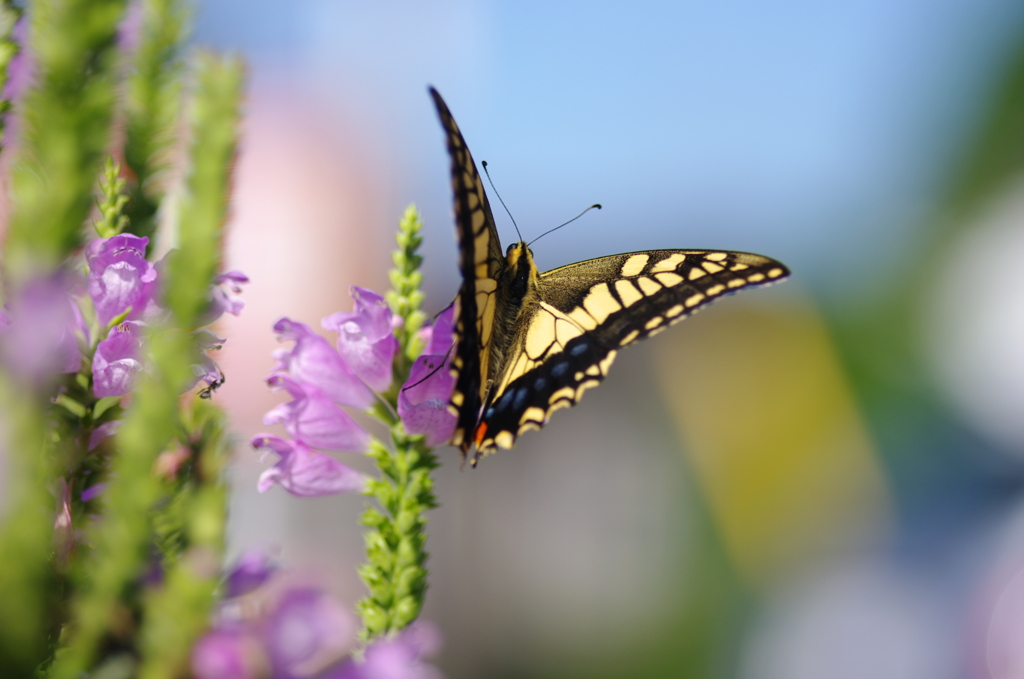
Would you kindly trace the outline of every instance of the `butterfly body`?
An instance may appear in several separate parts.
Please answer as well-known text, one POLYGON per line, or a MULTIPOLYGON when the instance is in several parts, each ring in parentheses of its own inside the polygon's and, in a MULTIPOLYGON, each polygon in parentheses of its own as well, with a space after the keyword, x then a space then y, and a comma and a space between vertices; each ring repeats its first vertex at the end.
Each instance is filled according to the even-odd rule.
POLYGON ((600 257, 539 273, 526 242, 513 243, 503 256, 494 220, 476 167, 458 127, 438 92, 430 89, 445 131, 452 163, 452 179, 463 285, 456 299, 456 347, 451 369, 456 381, 449 408, 457 419, 452 441, 466 457, 475 446, 474 460, 499 448, 511 448, 520 433, 543 426, 555 410, 574 405, 586 390, 601 383, 620 349, 664 330, 717 298, 739 290, 780 280, 790 274, 784 265, 772 259, 751 253, 708 250, 652 250, 600 257))

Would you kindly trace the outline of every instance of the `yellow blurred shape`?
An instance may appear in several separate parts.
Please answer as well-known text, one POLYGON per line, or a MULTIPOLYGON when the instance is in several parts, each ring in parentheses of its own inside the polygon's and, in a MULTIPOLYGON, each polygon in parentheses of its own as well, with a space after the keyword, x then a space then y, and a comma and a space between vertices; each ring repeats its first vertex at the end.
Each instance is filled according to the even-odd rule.
POLYGON ((726 547, 740 575, 751 585, 763 588, 782 576, 800 571, 801 563, 847 547, 885 526, 890 513, 887 488, 872 445, 845 380, 825 325, 810 301, 789 291, 777 304, 756 306, 738 299, 708 310, 656 343, 657 374, 676 427, 726 547))

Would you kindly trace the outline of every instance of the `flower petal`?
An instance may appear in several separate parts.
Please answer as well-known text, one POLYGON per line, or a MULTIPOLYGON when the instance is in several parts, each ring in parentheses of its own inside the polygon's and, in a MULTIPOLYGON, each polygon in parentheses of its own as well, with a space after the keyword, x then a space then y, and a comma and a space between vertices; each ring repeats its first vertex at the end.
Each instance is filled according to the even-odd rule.
POLYGON ((454 304, 439 314, 430 328, 423 354, 445 354, 451 351, 454 340, 454 304))
POLYGON ((99 398, 126 394, 131 390, 137 374, 144 368, 138 357, 142 344, 139 334, 138 322, 125 322, 111 329, 107 338, 98 343, 93 361, 93 392, 99 398))
POLYGON ((373 392, 360 380, 335 349, 322 337, 316 334, 305 324, 282 318, 274 325, 279 341, 294 340, 295 344, 291 349, 278 350, 275 354, 278 364, 275 370, 288 372, 296 381, 316 387, 322 393, 336 403, 366 409, 374 400, 373 392))
POLYGON ((289 436, 309 446, 326 450, 360 452, 366 452, 371 437, 346 412, 311 385, 305 387, 284 373, 276 373, 266 380, 272 389, 283 388, 293 397, 292 401, 274 408, 264 416, 264 425, 284 424, 289 436))
POLYGON ((436 667, 424 661, 424 657, 431 655, 440 647, 440 635, 434 626, 421 621, 405 629, 396 638, 377 640, 366 649, 363 662, 358 663, 351 659, 345 661, 325 676, 325 679, 442 679, 443 675, 436 667))
POLYGON ((392 313, 383 297, 371 290, 353 286, 350 290, 357 310, 353 313, 340 312, 323 319, 322 328, 338 332, 337 348, 340 354, 357 375, 367 384, 378 392, 385 391, 391 384, 393 358, 398 348, 398 342, 392 332, 392 313))
POLYGON ((243 272, 233 270, 216 276, 210 290, 210 302, 209 307, 203 315, 201 322, 203 325, 211 323, 216 320, 225 313, 238 316, 244 307, 244 302, 239 296, 242 291, 241 285, 249 282, 248 277, 243 272))
POLYGON ((235 563, 225 580, 225 598, 233 598, 247 594, 258 588, 277 572, 278 568, 267 552, 261 549, 249 549, 235 563))
POLYGON ((191 659, 192 673, 198 679, 254 679, 262 675, 260 668, 264 661, 256 639, 240 629, 215 629, 203 636, 193 647, 191 659))
POLYGON ((398 411, 407 432, 411 434, 425 434, 425 441, 428 446, 433 447, 450 440, 457 418, 448 411, 448 406, 455 380, 444 363, 446 357, 442 355, 426 355, 418 358, 410 371, 410 377, 399 393, 398 402, 398 411))
POLYGON ((265 492, 275 485, 279 485, 291 494, 301 497, 316 497, 347 492, 364 492, 367 478, 361 473, 344 465, 323 452, 314 450, 298 441, 287 441, 271 435, 260 435, 252 440, 253 447, 270 449, 282 457, 275 465, 261 473, 257 487, 260 493, 265 492))
POLYGON ((104 324, 131 308, 128 319, 141 319, 156 306, 154 300, 157 282, 157 271, 153 264, 144 258, 149 239, 129 234, 121 234, 108 239, 98 239, 88 243, 86 255, 89 266, 88 289, 100 322, 104 324))
POLYGON ((83 319, 70 295, 73 282, 62 276, 29 282, 14 294, 0 324, 0 358, 11 373, 35 383, 41 384, 59 373, 71 373, 80 371, 82 360, 75 331, 86 334, 83 319))
POLYGON ((320 589, 309 586, 288 590, 281 598, 267 624, 266 643, 275 677, 288 677, 311 676, 349 649, 354 644, 357 627, 352 615, 332 597, 320 589))

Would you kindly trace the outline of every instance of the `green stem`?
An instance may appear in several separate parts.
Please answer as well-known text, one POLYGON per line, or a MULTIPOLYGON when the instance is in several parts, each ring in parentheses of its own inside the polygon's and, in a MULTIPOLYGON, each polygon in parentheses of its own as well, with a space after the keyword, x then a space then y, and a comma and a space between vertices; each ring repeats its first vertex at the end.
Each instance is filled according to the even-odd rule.
POLYGON ((370 529, 364 534, 368 561, 358 570, 369 591, 369 595, 356 604, 363 621, 362 640, 367 641, 399 631, 416 619, 422 607, 427 587, 425 512, 437 506, 430 473, 439 464, 421 437, 406 434, 395 412, 399 388, 408 378, 412 363, 422 350, 422 342, 418 335, 426 317, 420 309, 424 295, 420 290, 422 275, 419 270, 423 258, 418 254, 422 224, 415 207, 409 206, 401 220, 397 239, 398 248, 393 257, 395 268, 391 272, 392 289, 386 295, 393 312, 403 321, 394 332, 400 343, 395 362, 394 386, 386 396, 390 408, 379 402, 371 413, 390 427, 390 448, 375 439, 367 454, 377 462, 381 477, 370 482, 366 493, 375 498, 379 508, 368 505, 360 521, 370 529))
POLYGON ((358 572, 371 593, 356 605, 365 625, 360 637, 368 640, 401 630, 417 618, 422 607, 427 587, 425 511, 437 506, 430 472, 438 466, 436 458, 424 444, 421 436, 411 437, 403 433, 400 424, 392 430, 392 450, 375 440, 369 453, 377 462, 382 477, 371 482, 369 492, 378 502, 380 510, 368 505, 360 521, 370 528, 365 535, 367 561, 358 572))

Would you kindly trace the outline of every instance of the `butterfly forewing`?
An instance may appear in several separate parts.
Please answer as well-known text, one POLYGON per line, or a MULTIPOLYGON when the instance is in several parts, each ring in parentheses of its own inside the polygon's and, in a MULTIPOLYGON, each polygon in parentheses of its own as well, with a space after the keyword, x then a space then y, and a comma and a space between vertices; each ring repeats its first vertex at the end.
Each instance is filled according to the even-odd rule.
POLYGON ((729 251, 661 250, 621 254, 577 263, 541 274, 535 310, 517 332, 510 356, 487 398, 479 426, 478 448, 511 447, 519 433, 542 426, 556 409, 574 405, 586 390, 603 381, 620 348, 658 333, 725 294, 782 279, 790 273, 782 263, 759 255, 729 251))
POLYGON ((494 318, 498 274, 505 265, 492 213, 472 156, 453 117, 439 93, 431 87, 431 93, 444 129, 450 158, 453 196, 463 286, 456 300, 456 349, 452 362, 456 380, 451 404, 457 416, 456 428, 452 441, 453 445, 462 446, 472 438, 466 434, 474 429, 482 402, 489 361, 489 349, 494 318))

